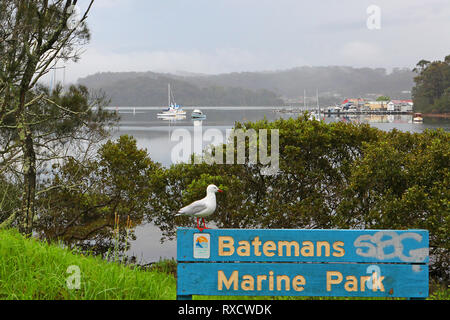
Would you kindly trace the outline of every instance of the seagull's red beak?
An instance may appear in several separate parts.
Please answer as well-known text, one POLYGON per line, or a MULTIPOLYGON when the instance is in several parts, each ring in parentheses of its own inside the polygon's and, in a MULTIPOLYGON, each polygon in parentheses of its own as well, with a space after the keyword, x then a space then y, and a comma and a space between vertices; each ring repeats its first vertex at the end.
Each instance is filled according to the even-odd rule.
POLYGON ((221 192, 225 192, 223 190, 219 189, 216 191, 223 193, 221 192))

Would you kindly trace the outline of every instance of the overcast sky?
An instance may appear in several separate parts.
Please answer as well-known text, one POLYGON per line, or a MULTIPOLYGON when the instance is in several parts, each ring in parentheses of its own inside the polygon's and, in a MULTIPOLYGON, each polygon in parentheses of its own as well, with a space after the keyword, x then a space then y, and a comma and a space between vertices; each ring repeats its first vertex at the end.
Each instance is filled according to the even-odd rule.
MULTIPOLYGON (((67 65, 66 81, 74 81, 80 77, 103 71, 142 71, 173 72, 182 71, 213 74, 230 72, 275 70, 307 65, 314 66, 343 65, 361 67, 412 67, 422 58, 430 60, 442 59, 450 53, 450 0, 370 0, 311 0, 307 1, 297 0, 95 0, 88 22, 92 33, 92 39, 79 63, 67 65), (368 29, 367 20, 373 21, 373 13, 366 13, 371 4, 380 8, 380 29, 368 29)), ((89 0, 78 0, 82 10, 89 0)), ((59 80, 63 77, 57 74, 59 80)))

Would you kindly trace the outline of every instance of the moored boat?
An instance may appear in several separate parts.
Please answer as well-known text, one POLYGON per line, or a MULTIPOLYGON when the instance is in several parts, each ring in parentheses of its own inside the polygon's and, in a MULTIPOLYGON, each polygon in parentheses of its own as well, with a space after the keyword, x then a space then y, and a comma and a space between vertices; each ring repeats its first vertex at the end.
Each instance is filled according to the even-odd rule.
POLYGON ((195 111, 194 109, 191 115, 192 119, 198 119, 196 120, 206 119, 206 115, 200 110, 199 109, 195 109, 195 111))
POLYGON ((170 84, 168 84, 168 109, 163 110, 163 112, 157 114, 158 118, 163 118, 181 116, 185 116, 186 114, 181 105, 176 104, 173 98, 171 91, 170 84))
POLYGON ((413 122, 416 123, 421 123, 423 122, 423 118, 421 113, 414 113, 413 118, 413 122))

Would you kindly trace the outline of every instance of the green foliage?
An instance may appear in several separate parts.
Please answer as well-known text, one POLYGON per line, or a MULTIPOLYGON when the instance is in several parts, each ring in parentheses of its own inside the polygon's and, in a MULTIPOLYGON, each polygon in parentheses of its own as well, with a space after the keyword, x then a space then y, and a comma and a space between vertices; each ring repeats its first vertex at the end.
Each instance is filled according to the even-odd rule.
POLYGON ((435 259, 431 266, 431 273, 434 277, 448 280, 448 262, 450 258, 448 233, 450 229, 450 176, 449 172, 450 162, 450 135, 442 130, 432 131, 428 130, 421 134, 404 133, 394 130, 386 134, 385 139, 372 144, 367 144, 364 149, 364 156, 354 163, 354 169, 345 192, 345 196, 337 211, 341 219, 339 227, 356 227, 378 229, 426 229, 430 231, 430 253, 435 259))
POLYGON ((7 221, 7 219, 13 215, 17 211, 20 206, 20 189, 18 185, 0 175, 0 229, 2 229, 2 224, 7 221))
MULTIPOLYGON (((173 166, 167 170, 168 182, 172 191, 169 196, 170 200, 177 199, 176 207, 165 211, 168 215, 182 206, 204 195, 206 184, 215 183, 226 191, 222 194, 218 194, 218 209, 212 219, 220 227, 234 227, 295 228, 299 227, 318 228, 334 227, 335 223, 334 211, 339 204, 342 192, 351 173, 351 167, 354 159, 360 155, 363 141, 370 141, 378 138, 379 131, 366 125, 356 126, 339 123, 330 124, 308 121, 306 115, 298 119, 279 120, 274 122, 261 121, 255 123, 237 124, 235 128, 255 129, 278 129, 280 136, 280 172, 274 176, 266 176, 260 173, 264 166, 260 164, 250 164, 247 152, 245 165, 209 165, 205 163, 197 165, 181 164, 173 166), (171 187, 176 183, 176 188, 171 187), (184 192, 183 197, 179 196, 184 192)), ((166 231, 166 235, 173 235, 175 223, 169 219, 161 219, 156 222, 166 231)))
POLYGON ((163 180, 158 179, 161 169, 159 164, 155 164, 148 158, 146 150, 139 150, 136 145, 136 140, 127 136, 122 136, 115 142, 109 141, 99 149, 97 155, 93 160, 79 161, 73 158, 68 159, 60 165, 53 165, 52 178, 45 187, 49 190, 39 200, 39 219, 37 229, 43 239, 61 240, 68 244, 74 244, 85 249, 104 254, 111 248, 117 246, 119 240, 122 252, 127 245, 126 241, 134 236, 130 230, 143 222, 144 217, 154 212, 154 206, 157 200, 155 190, 160 190, 164 187, 163 180))
MULTIPOLYGON (((86 88, 72 86, 65 94, 60 87, 52 93, 38 85, 41 78, 52 70, 58 61, 78 61, 81 51, 80 46, 87 43, 91 37, 86 22, 87 16, 93 4, 93 0, 88 4, 84 12, 79 17, 76 28, 69 27, 68 21, 72 13, 69 9, 78 1, 68 0, 52 0, 48 1, 31 0, 27 1, 0 1, 0 154, 2 158, 0 174, 20 176, 21 182, 21 209, 7 218, 22 232, 29 235, 33 233, 34 222, 36 218, 36 198, 39 193, 38 184, 46 164, 64 156, 68 143, 83 141, 96 142, 94 137, 103 133, 101 120, 105 120, 101 107, 95 114, 89 110, 98 102, 98 107, 102 100, 86 101, 88 97, 86 88)), ((70 150, 76 154, 80 150, 70 150)))
POLYGON ((389 101, 392 99, 388 96, 380 96, 375 100, 378 101, 389 101))
POLYGON ((414 70, 418 75, 414 78, 415 86, 413 87, 412 94, 416 111, 434 113, 450 113, 450 56, 449 54, 443 61, 436 61, 432 62, 424 60, 420 61, 414 70))
POLYGON ((176 260, 172 258, 173 259, 162 259, 159 261, 151 264, 149 268, 150 271, 156 271, 170 275, 176 278, 177 276, 177 262, 176 260))

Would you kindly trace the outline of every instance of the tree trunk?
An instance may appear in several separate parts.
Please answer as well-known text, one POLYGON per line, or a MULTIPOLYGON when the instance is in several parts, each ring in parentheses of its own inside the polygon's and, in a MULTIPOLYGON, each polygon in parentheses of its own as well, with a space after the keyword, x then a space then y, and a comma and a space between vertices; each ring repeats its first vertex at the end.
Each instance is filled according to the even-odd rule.
POLYGON ((33 144, 32 134, 25 129, 25 139, 22 144, 23 156, 23 168, 24 184, 22 196, 20 230, 27 235, 31 235, 33 228, 33 223, 35 212, 36 179, 36 156, 33 144))

